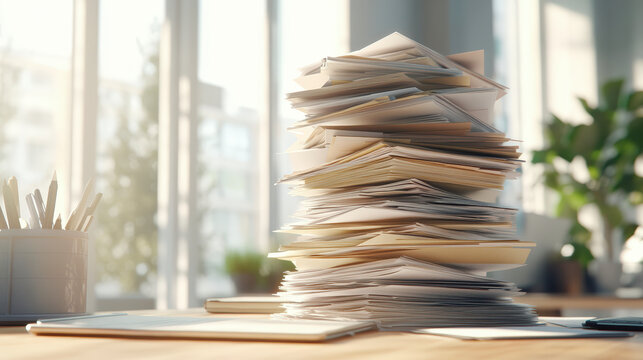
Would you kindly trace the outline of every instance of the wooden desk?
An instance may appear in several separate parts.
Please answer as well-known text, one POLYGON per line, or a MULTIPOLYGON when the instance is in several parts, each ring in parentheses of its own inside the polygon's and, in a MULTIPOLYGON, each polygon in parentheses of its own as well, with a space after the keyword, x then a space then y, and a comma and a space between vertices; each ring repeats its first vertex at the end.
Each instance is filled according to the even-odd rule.
POLYGON ((643 299, 639 298, 621 298, 613 296, 599 295, 589 295, 575 296, 560 294, 543 294, 533 293, 513 298, 515 302, 532 305, 541 316, 557 316, 564 315, 564 310, 600 310, 623 309, 630 309, 643 310, 643 299))
MULTIPOLYGON (((7 359, 170 359, 277 359, 281 360, 296 359, 331 359, 335 360, 350 359, 466 359, 559 359, 641 359, 643 355, 643 334, 627 339, 509 340, 495 341, 468 341, 436 336, 391 332, 370 332, 323 343, 296 343, 248 341, 162 340, 76 337, 33 336, 27 333, 23 327, 0 327, 0 359, 7 359)), ((207 314, 201 309, 178 312, 142 311, 130 312, 135 314, 192 316, 231 316, 207 314)), ((262 315, 240 315, 247 317, 262 317, 262 315)))

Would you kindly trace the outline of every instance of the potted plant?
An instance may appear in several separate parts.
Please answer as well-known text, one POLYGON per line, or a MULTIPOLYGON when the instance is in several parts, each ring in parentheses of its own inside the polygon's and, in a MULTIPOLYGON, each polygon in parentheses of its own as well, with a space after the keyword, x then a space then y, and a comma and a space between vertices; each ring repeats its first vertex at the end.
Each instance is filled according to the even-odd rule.
POLYGON ((294 270, 294 265, 290 262, 277 259, 270 259, 264 254, 252 251, 233 251, 226 254, 225 259, 225 270, 231 277, 235 285, 237 293, 273 293, 277 291, 285 271, 294 270))
MULTIPOLYGON (((602 232, 601 236, 604 242, 605 255, 600 263, 611 264, 597 272, 613 277, 620 276, 620 265, 615 248, 615 240, 625 241, 633 234, 637 227, 632 215, 633 207, 643 202, 643 179, 635 170, 635 161, 642 161, 643 141, 643 91, 622 92, 623 80, 612 80, 602 86, 600 104, 592 107, 585 99, 578 99, 591 118, 591 124, 572 124, 554 116, 545 128, 547 146, 533 153, 532 163, 544 165, 544 184, 559 196, 555 214, 572 220, 568 242, 573 248, 570 256, 586 264, 592 257, 586 250, 593 233, 579 222, 578 216, 581 208, 594 204, 600 214, 602 232)), ((596 279, 605 291, 608 286, 618 286, 618 282, 613 279, 596 279)))
POLYGON ((251 251, 233 251, 227 253, 225 257, 225 270, 231 277, 235 285, 237 293, 253 293, 260 292, 260 288, 262 284, 262 277, 261 272, 264 265, 265 255, 251 251))

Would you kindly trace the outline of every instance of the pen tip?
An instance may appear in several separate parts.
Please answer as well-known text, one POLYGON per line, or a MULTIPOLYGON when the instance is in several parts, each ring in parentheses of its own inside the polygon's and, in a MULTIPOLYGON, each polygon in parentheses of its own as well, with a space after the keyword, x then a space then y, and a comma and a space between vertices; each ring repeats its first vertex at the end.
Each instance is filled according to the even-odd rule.
POLYGON ((54 169, 53 178, 52 176, 52 181, 57 181, 57 174, 55 170, 54 169))

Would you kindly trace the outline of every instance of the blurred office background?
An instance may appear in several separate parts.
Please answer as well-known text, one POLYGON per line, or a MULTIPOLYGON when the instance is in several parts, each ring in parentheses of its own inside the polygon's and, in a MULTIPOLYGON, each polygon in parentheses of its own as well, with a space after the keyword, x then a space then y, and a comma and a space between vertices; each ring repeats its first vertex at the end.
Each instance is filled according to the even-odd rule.
MULTIPOLYGON (((542 244, 524 269, 511 276, 523 286, 544 290, 542 270, 566 242, 568 222, 554 219, 556 196, 543 185, 538 166, 530 164, 532 151, 544 146, 544 125, 553 114, 576 123, 588 122, 590 118, 576 99, 581 96, 593 105, 599 101, 599 85, 610 79, 623 77, 625 89, 643 89, 643 2, 632 0, 405 0, 401 1, 369 0, 136 0, 0 0, 0 177, 17 176, 23 189, 44 188, 54 169, 58 171, 61 207, 65 214, 89 177, 95 176, 105 197, 91 235, 90 307, 100 309, 166 308, 200 306, 205 297, 230 295, 236 292, 225 265, 226 254, 266 253, 288 239, 273 231, 289 221, 298 204, 285 187, 273 184, 290 170, 283 153, 294 139, 284 129, 301 116, 284 101, 284 93, 298 89, 293 81, 298 68, 329 55, 339 55, 362 47, 396 30, 444 54, 484 49, 486 75, 512 88, 498 105, 496 126, 521 142, 525 162, 522 179, 508 184, 502 202, 522 209, 517 224, 527 239, 542 244)), ((640 233, 636 233, 618 250, 631 286, 636 286, 643 250, 640 233)), ((603 242, 592 239, 587 245, 598 258, 605 253, 603 242)), ((640 225, 642 212, 633 208, 626 215, 640 225)), ((592 224, 592 206, 585 215, 592 224)))

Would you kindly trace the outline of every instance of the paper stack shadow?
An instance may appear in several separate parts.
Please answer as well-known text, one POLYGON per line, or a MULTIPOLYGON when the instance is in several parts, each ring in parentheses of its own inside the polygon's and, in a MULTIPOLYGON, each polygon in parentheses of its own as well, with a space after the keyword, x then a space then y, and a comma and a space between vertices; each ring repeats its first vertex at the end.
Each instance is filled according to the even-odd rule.
POLYGON ((307 115, 290 128, 298 137, 289 152, 294 171, 280 181, 291 185, 292 194, 307 197, 296 215, 302 221, 285 227, 280 231, 297 234, 299 238, 270 256, 293 261, 298 270, 285 275, 280 294, 284 299, 286 312, 274 316, 290 318, 360 320, 374 321, 382 329, 394 330, 427 327, 532 325, 538 321, 531 307, 513 303, 512 297, 521 294, 514 284, 487 278, 486 272, 514 268, 524 264, 533 244, 518 240, 513 222, 517 210, 496 204, 496 199, 506 180, 516 178, 520 164, 518 146, 492 125, 494 103, 507 89, 482 75, 482 51, 446 57, 396 32, 362 49, 344 56, 325 58, 322 62, 304 68, 298 82, 306 89, 286 95, 294 107, 307 115))

